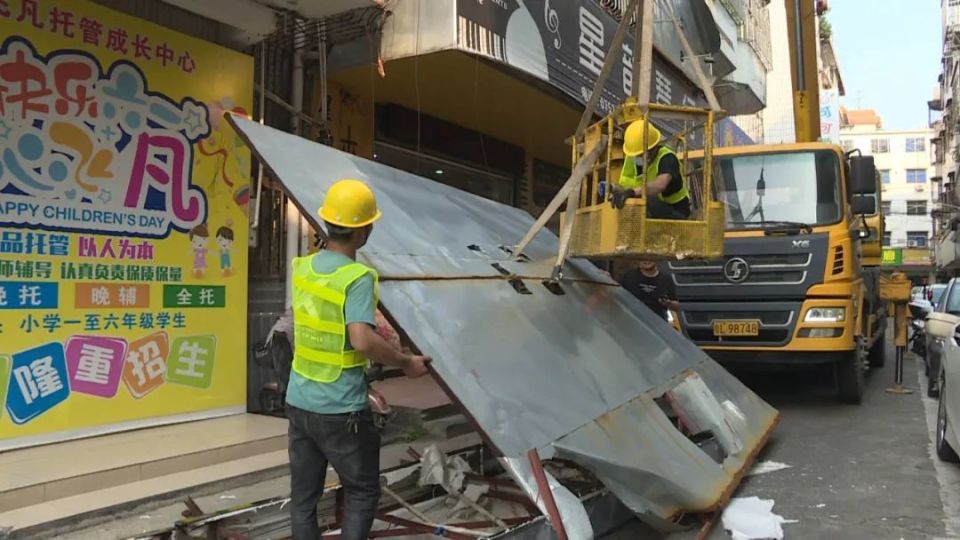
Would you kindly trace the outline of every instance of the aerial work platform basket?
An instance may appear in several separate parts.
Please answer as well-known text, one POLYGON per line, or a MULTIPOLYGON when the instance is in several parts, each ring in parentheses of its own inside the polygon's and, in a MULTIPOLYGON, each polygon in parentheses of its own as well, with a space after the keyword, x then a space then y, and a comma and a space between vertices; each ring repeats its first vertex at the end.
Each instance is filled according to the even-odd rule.
MULTIPOLYGON (((573 168, 593 160, 581 182, 570 239, 569 256, 596 259, 635 258, 657 259, 716 258, 722 256, 725 221, 725 205, 717 199, 713 183, 712 149, 715 114, 712 110, 691 107, 651 104, 642 107, 629 100, 604 119, 588 127, 573 143, 573 168), (643 148, 649 148, 647 123, 652 122, 673 136, 664 135, 662 142, 674 151, 679 159, 681 172, 689 192, 691 211, 689 219, 657 219, 647 216, 650 204, 666 204, 659 201, 652 201, 645 194, 626 200, 622 209, 615 208, 611 202, 612 185, 618 184, 622 167, 626 158, 622 145, 624 129, 634 121, 643 122, 643 148), (697 159, 689 159, 688 150, 697 150, 697 159), (600 144, 599 156, 595 151, 600 144)), ((569 210, 561 213, 561 231, 569 215, 569 210)), ((639 164, 636 169, 642 179, 647 172, 639 164)))
MULTIPOLYGON (((699 258, 708 259, 722 257, 726 211, 714 188, 712 154, 714 123, 722 109, 699 60, 691 61, 690 66, 710 108, 655 104, 650 100, 653 75, 653 53, 654 3, 629 0, 609 48, 572 140, 573 165, 571 175, 513 250, 514 257, 519 257, 532 240, 563 205, 557 257, 550 281, 562 280, 563 264, 568 256, 605 260, 626 258, 667 259, 699 258), (635 128, 642 128, 643 149, 650 153, 651 122, 669 135, 663 142, 678 156, 681 175, 689 193, 691 212, 688 220, 649 218, 650 207, 676 201, 652 200, 644 194, 626 200, 621 209, 611 205, 612 187, 617 186, 626 157, 622 144, 625 131, 630 124, 639 121, 631 130, 630 141, 636 141, 635 128), (630 97, 618 108, 598 123, 590 125, 613 66, 620 61, 620 52, 631 21, 638 21, 630 97), (696 159, 688 159, 688 148, 697 151, 696 159)), ((668 1, 665 22, 671 22, 687 59, 698 58, 686 37, 680 19, 668 1)), ((638 178, 647 178, 644 165, 637 165, 638 178)), ((644 153, 631 143, 630 156, 644 153)), ((659 152, 658 162, 666 156, 659 152)), ((654 131, 658 143, 662 137, 654 131)))

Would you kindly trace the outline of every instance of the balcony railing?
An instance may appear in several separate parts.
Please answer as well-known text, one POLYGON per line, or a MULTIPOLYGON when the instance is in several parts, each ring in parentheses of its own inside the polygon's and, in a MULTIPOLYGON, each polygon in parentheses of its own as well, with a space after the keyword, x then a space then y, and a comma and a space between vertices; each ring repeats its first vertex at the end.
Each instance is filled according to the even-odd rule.
POLYGON ((767 4, 764 0, 749 0, 747 17, 743 27, 743 40, 753 49, 764 68, 767 72, 772 69, 772 50, 769 19, 767 4))

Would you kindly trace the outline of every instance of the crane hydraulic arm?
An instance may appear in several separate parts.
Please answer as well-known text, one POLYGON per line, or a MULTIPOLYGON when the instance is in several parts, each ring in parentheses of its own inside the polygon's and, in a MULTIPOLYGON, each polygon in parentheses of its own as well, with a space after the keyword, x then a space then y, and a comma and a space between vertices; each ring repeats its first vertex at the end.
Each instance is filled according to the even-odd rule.
POLYGON ((793 94, 795 133, 797 142, 815 142, 819 140, 820 131, 819 106, 819 77, 818 73, 816 25, 817 19, 815 0, 786 0, 786 7, 789 51, 791 60, 791 74, 793 94))

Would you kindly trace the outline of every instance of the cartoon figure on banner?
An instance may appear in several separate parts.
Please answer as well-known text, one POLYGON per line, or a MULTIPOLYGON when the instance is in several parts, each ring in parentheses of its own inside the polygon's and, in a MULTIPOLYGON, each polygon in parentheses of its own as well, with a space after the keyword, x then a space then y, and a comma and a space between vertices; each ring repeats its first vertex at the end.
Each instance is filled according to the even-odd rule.
POLYGON ((234 232, 232 228, 232 220, 227 220, 225 225, 220 227, 217 231, 216 236, 216 241, 220 251, 220 267, 222 276, 226 277, 230 275, 232 271, 231 254, 231 250, 234 240, 234 232))
POLYGON ((208 251, 206 246, 209 239, 209 233, 205 224, 200 224, 193 228, 189 233, 189 237, 194 255, 193 272, 196 277, 204 277, 207 267, 206 255, 208 251))
POLYGON ((46 57, 40 56, 29 42, 16 35, 0 43, 0 88, 5 89, 0 102, 0 193, 13 200, 34 205, 41 199, 45 212, 25 211, 2 216, 0 225, 53 225, 68 231, 113 233, 117 232, 150 237, 166 237, 172 228, 185 232, 206 221, 208 209, 204 192, 192 182, 192 147, 211 132, 206 105, 188 97, 178 101, 150 90, 142 72, 127 60, 119 60, 104 70, 95 58, 76 50, 55 51, 46 57), (105 223, 87 219, 77 210, 77 203, 125 217, 105 223))
POLYGON ((212 130, 209 136, 199 141, 198 149, 202 159, 211 157, 215 162, 215 171, 207 188, 208 193, 214 191, 222 183, 229 192, 235 205, 246 214, 250 197, 249 184, 240 181, 248 167, 241 151, 245 146, 241 138, 237 136, 223 116, 225 112, 249 117, 249 113, 244 108, 235 106, 230 98, 225 97, 217 101, 207 103, 212 130))

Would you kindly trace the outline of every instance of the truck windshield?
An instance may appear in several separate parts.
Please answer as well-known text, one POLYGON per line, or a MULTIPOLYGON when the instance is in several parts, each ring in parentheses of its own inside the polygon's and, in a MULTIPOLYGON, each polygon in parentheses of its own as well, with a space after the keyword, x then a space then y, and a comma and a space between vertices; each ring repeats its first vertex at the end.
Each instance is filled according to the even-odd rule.
POLYGON ((728 230, 741 230, 788 226, 806 227, 836 223, 841 219, 842 213, 839 161, 835 153, 828 150, 715 157, 716 185, 719 200, 726 204, 728 230))

